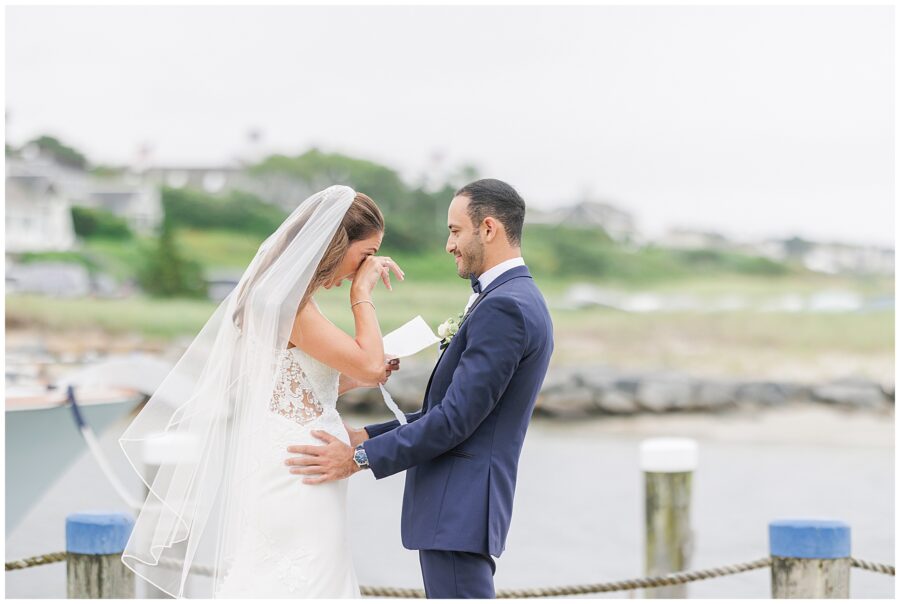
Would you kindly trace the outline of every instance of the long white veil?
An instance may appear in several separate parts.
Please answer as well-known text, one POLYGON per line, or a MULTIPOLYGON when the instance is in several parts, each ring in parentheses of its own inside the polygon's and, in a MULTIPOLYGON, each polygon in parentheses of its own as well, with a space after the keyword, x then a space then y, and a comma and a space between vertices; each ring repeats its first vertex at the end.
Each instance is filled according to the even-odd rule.
POLYGON ((356 194, 347 186, 332 186, 304 200, 261 246, 233 292, 221 304, 119 440, 125 455, 150 489, 121 560, 135 573, 173 597, 184 597, 187 579, 200 574, 197 550, 214 551, 212 591, 196 594, 195 585, 209 585, 210 581, 193 582, 191 597, 212 597, 234 557, 245 493, 241 481, 254 469, 247 466, 247 448, 272 395, 279 353, 286 348, 295 314, 325 252, 356 194), (168 449, 177 459, 161 466, 151 484, 143 475, 142 451, 174 442, 191 442, 191 450, 168 449))

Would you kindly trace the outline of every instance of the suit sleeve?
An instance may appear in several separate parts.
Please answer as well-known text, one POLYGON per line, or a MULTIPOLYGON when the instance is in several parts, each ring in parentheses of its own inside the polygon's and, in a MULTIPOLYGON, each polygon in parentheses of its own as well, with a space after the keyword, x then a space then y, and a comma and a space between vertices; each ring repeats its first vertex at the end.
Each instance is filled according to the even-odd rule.
MULTIPOLYGON (((392 430, 400 426, 399 420, 392 420, 387 422, 368 425, 364 427, 370 438, 371 438, 392 430)), ((405 414, 408 424, 418 420, 422 414, 421 410, 413 413, 407 413, 405 414)))
POLYGON ((451 383, 442 401, 420 416, 418 420, 382 433, 363 443, 370 466, 376 478, 382 478, 399 472, 443 454, 468 438, 492 411, 505 391, 525 351, 527 344, 527 332, 523 314, 513 298, 501 296, 485 298, 468 319, 465 348, 453 374, 451 383))

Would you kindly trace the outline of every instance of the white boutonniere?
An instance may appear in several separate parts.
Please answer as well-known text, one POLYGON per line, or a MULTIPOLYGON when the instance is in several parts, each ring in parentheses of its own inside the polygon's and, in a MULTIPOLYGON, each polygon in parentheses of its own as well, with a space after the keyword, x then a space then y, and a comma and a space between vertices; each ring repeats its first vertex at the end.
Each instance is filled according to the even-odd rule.
POLYGON ((438 336, 442 338, 439 349, 444 350, 449 344, 458 331, 463 318, 462 313, 456 318, 450 317, 444 322, 439 325, 437 330, 438 336))

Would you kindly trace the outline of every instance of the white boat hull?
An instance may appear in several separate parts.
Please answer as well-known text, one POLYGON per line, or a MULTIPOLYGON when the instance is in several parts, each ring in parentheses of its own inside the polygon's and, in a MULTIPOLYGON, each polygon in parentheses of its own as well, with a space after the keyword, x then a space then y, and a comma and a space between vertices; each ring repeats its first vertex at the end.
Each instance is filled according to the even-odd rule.
MULTIPOLYGON (((10 533, 57 479, 67 471, 87 446, 76 424, 71 407, 61 392, 41 397, 8 397, 6 401, 6 533, 10 533)), ((103 394, 78 395, 79 408, 85 421, 99 435, 118 419, 134 410, 145 398, 138 392, 125 390, 106 390, 103 394)))

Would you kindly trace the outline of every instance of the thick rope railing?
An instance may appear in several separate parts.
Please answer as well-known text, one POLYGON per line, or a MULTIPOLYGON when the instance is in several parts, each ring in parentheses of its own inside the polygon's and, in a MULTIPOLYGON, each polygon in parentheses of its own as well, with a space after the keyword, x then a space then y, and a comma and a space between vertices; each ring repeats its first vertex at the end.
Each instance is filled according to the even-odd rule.
POLYGON ((855 558, 851 558, 851 566, 857 568, 873 572, 895 576, 895 567, 891 565, 860 560, 855 558))
POLYGON ((725 565, 710 569, 672 573, 663 576, 651 577, 595 584, 580 585, 552 588, 540 588, 513 590, 505 590, 497 597, 510 598, 530 598, 568 596, 631 590, 641 588, 661 587, 675 585, 745 572, 769 566, 772 562, 768 557, 750 562, 731 565, 725 565))
MULTIPOLYGON (((770 566, 772 561, 768 557, 749 562, 729 565, 707 569, 674 573, 655 577, 648 577, 603 583, 553 587, 499 590, 496 598, 531 598, 573 596, 669 586, 736 574, 770 566)), ((362 586, 360 595, 372 597, 413 598, 425 598, 425 593, 422 589, 370 586, 362 586)), ((65 561, 67 552, 55 552, 6 563, 6 571, 18 570, 65 561)), ((895 566, 851 558, 851 566, 867 571, 895 576, 895 566)), ((212 566, 194 565, 190 569, 197 574, 212 577, 213 571, 212 566)), ((182 563, 177 560, 162 559, 159 564, 173 568, 182 568, 182 563)))
MULTIPOLYGON (((641 588, 662 587, 735 574, 769 566, 771 562, 770 558, 764 558, 752 562, 730 565, 709 569, 668 574, 663 576, 617 581, 604 583, 553 587, 499 590, 496 595, 497 599, 522 598, 558 597, 632 590, 641 588)), ((378 597, 411 598, 424 597, 424 592, 420 590, 399 590, 392 588, 370 588, 363 590, 363 595, 378 597)))
POLYGON ((53 553, 35 556, 15 561, 5 563, 5 571, 19 570, 58 562, 62 562, 66 560, 67 556, 66 552, 57 552, 53 553))

